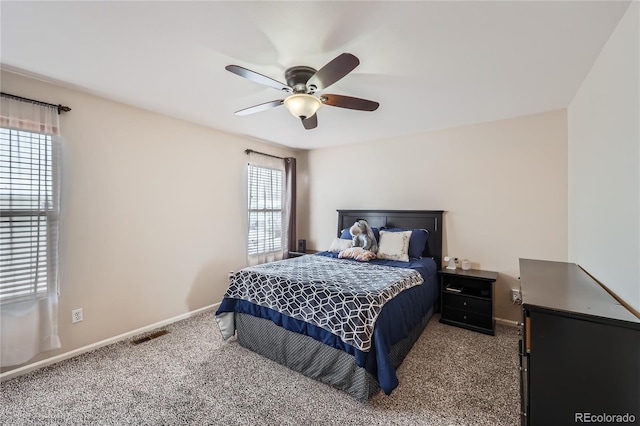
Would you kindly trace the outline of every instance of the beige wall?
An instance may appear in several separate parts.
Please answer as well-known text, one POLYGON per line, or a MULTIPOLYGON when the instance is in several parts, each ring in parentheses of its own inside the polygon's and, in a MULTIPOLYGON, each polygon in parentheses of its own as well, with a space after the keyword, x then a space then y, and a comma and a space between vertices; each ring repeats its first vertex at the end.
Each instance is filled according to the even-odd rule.
POLYGON ((567 260, 567 147, 565 110, 371 143, 296 153, 110 101, 78 91, 2 71, 2 91, 71 106, 74 110, 61 116, 64 139, 61 256, 60 336, 64 347, 33 358, 32 362, 62 354, 219 302, 226 287, 227 272, 245 266, 245 148, 252 148, 278 155, 295 155, 298 159, 298 238, 307 238, 309 248, 327 248, 336 232, 337 208, 445 209, 445 253, 472 261, 474 266, 499 272, 496 316, 517 321, 518 309, 509 302, 509 288, 518 287, 518 257, 567 260), (84 322, 71 324, 71 309, 84 308, 84 322))
POLYGON ((445 254, 470 260, 473 267, 498 271, 496 317, 518 321, 519 309, 510 302, 510 288, 519 288, 519 257, 567 261, 567 122, 565 109, 535 115, 375 142, 311 151, 308 155, 308 180, 309 184, 308 227, 299 227, 299 237, 307 236, 309 248, 327 249, 336 233, 337 209, 445 209, 445 254))
POLYGON ((640 3, 634 2, 629 7, 590 71, 568 109, 569 125, 569 258, 580 265, 619 296, 636 311, 640 311, 640 18, 640 3))
POLYGON ((292 155, 291 151, 255 142, 62 87, 3 71, 1 77, 2 92, 68 105, 74 110, 61 116, 61 125, 64 138, 61 207, 61 292, 59 302, 59 328, 63 348, 37 356, 30 362, 64 353, 219 302, 226 288, 228 271, 244 267, 246 256, 245 228, 246 224, 245 149, 250 148, 278 155, 292 155), (71 310, 84 308, 84 322, 71 324, 71 310))

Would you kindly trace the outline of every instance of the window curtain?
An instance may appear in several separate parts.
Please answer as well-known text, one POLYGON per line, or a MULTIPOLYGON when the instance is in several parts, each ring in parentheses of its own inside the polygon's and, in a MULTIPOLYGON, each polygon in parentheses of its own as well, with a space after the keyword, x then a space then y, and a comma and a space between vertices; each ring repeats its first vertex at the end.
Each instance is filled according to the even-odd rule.
MULTIPOLYGON (((4 297, 0 302, 0 366, 5 367, 25 363, 39 353, 61 347, 58 330, 58 258, 59 173, 57 168, 60 139, 60 128, 57 108, 1 96, 0 101, 0 127, 10 130, 0 143, 4 144, 0 161, 0 200, 3 240, 9 248, 3 247, 2 272, 4 281, 9 283, 11 271, 20 270, 22 275, 33 276, 32 291, 27 290, 15 297, 4 297), (37 247, 46 247, 46 263, 37 258, 39 249, 31 247, 27 267, 14 259, 16 241, 21 240, 20 244, 24 244, 24 228, 15 225, 14 218, 19 216, 19 211, 26 211, 35 223, 29 228, 38 235, 46 235, 46 245, 37 244, 37 247), (25 188, 20 181, 24 175, 15 170, 20 166, 14 156, 18 158, 31 158, 27 164, 28 190, 20 189, 19 194, 15 188, 25 188), (45 183, 46 179, 36 177, 41 169, 50 173, 50 183, 45 183), (38 291, 43 272, 46 264, 46 289, 38 291), (32 132, 34 137, 22 140, 17 131, 32 132), (33 268, 32 272, 24 272, 25 268, 33 268), (20 150, 32 150, 26 154, 20 150), (48 154, 41 153, 49 149, 48 154)), ((30 238, 40 241, 38 236, 30 238)))
POLYGON ((263 169, 267 169, 256 173, 249 173, 248 198, 249 211, 248 224, 248 235, 257 235, 259 250, 248 250, 248 265, 255 265, 283 259, 287 257, 288 245, 284 231, 285 217, 283 198, 285 190, 285 182, 284 177, 285 169, 284 160, 252 151, 249 155, 248 165, 263 169), (269 170, 278 171, 270 174, 269 170))
POLYGON ((296 201, 296 159, 292 157, 288 157, 284 159, 285 169, 285 230, 288 241, 288 251, 297 251, 296 230, 296 201))

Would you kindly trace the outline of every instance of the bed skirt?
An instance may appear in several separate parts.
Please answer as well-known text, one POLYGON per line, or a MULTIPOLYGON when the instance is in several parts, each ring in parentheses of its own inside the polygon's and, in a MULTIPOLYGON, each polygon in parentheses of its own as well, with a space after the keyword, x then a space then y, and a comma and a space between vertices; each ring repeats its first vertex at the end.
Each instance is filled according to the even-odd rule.
MULTIPOLYGON (((242 313, 235 313, 237 339, 240 345, 248 349, 304 375, 344 391, 361 402, 366 402, 369 398, 380 390, 377 380, 365 369, 356 365, 354 356, 326 345, 308 336, 287 330, 275 324, 269 320, 242 313)), ((416 327, 410 331, 409 335, 392 346, 390 356, 393 363, 396 368, 400 365, 421 334, 433 313, 432 307, 416 327)))

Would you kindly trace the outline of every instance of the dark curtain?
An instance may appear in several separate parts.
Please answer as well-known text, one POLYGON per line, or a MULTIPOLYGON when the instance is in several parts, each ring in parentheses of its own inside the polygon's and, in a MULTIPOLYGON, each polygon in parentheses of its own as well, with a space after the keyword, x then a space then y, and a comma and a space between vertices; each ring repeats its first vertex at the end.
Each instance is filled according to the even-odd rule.
POLYGON ((296 228, 296 159, 292 157, 287 157, 284 162, 285 164, 285 169, 286 201, 287 205, 285 209, 289 216, 285 218, 287 226, 286 230, 288 238, 288 251, 297 251, 296 228))

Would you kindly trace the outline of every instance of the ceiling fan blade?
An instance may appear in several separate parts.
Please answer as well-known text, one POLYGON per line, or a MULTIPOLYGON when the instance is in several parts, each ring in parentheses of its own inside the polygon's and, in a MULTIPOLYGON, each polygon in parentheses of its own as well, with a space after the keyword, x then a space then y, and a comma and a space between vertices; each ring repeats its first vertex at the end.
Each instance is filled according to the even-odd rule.
POLYGON ((308 130, 316 128, 318 123, 317 122, 317 114, 314 114, 314 115, 308 118, 304 119, 302 119, 302 123, 304 127, 308 130))
POLYGON ((246 108, 235 112, 236 115, 242 116, 259 112, 263 111, 279 106, 283 104, 284 100, 276 100, 272 101, 246 108))
POLYGON ((375 111, 379 107, 379 103, 374 101, 358 98, 340 95, 331 94, 327 94, 320 97, 322 102, 327 105, 344 108, 357 110, 368 111, 375 111))
POLYGON ((283 91, 292 92, 291 88, 285 84, 275 80, 271 78, 237 65, 227 65, 225 69, 239 76, 246 78, 255 82, 261 84, 283 91))
POLYGON ((308 80, 307 85, 312 91, 322 90, 341 79, 358 66, 360 62, 357 57, 349 53, 342 53, 319 70, 308 80))

